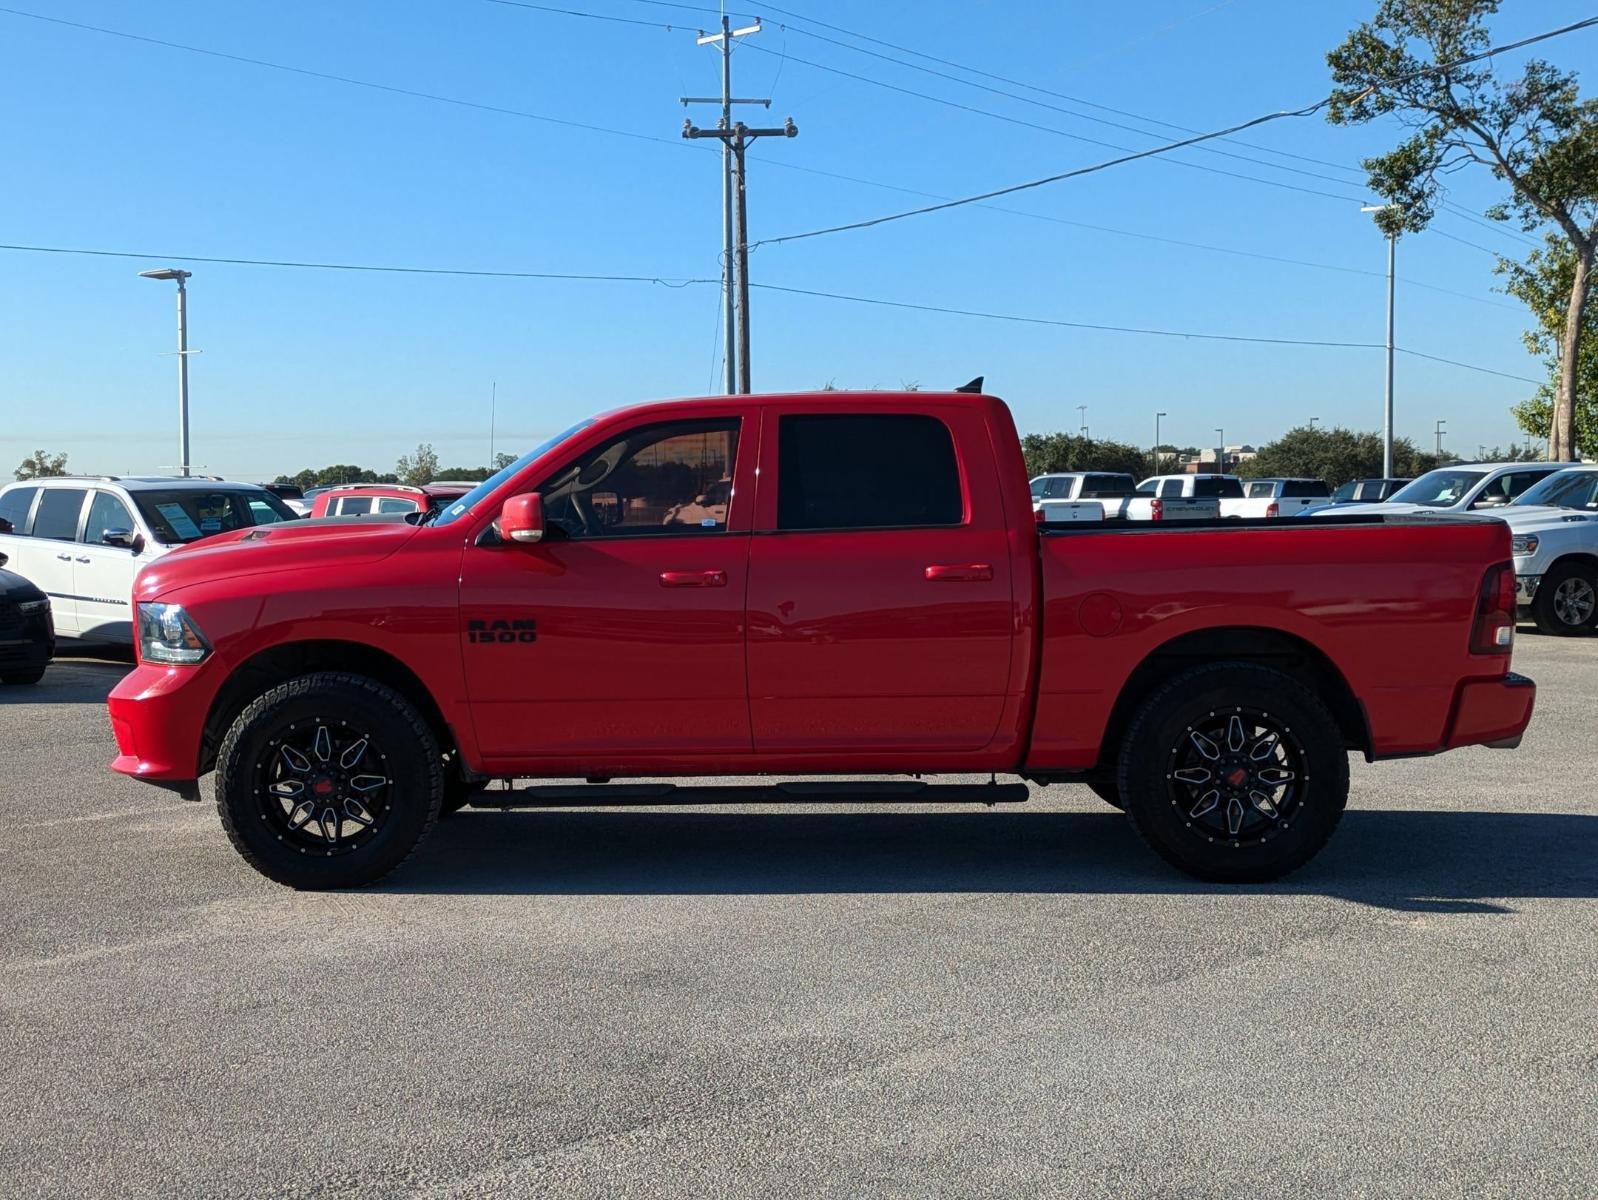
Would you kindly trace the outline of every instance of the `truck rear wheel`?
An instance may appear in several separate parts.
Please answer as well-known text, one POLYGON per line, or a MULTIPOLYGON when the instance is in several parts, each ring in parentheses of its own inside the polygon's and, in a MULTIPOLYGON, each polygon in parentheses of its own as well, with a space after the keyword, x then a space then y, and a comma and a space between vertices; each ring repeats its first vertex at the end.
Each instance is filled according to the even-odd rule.
POLYGON ((432 731, 413 706, 394 690, 365 677, 340 673, 318 673, 292 679, 259 696, 238 715, 224 737, 217 758, 216 793, 221 822, 235 848, 258 871, 281 884, 302 889, 330 889, 368 885, 388 874, 415 850, 438 817, 443 789, 442 758, 432 731))
POLYGON ((1539 630, 1546 634, 1566 636, 1591 633, 1598 624, 1598 574, 1591 568, 1572 561, 1556 565, 1544 577, 1537 589, 1532 606, 1533 617, 1539 630))
POLYGON ((1163 684, 1141 707, 1128 728, 1118 761, 1120 792, 1133 827, 1165 861, 1200 879, 1223 882, 1263 882, 1283 876, 1307 862, 1327 843, 1345 809, 1348 790, 1348 757, 1341 732, 1333 716, 1313 693, 1282 672, 1246 663, 1222 663, 1189 670, 1163 684))

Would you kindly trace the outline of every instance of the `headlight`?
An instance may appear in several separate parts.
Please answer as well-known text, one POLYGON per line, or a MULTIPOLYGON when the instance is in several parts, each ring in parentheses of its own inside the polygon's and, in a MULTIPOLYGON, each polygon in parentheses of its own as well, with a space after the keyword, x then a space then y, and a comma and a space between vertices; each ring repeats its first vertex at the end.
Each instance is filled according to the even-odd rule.
POLYGON ((50 600, 46 599, 23 601, 18 604, 18 609, 21 615, 28 616, 50 611, 50 600))
POLYGON ((1536 535, 1514 535, 1512 539, 1512 554, 1516 556, 1523 556, 1533 554, 1538 550, 1539 540, 1536 535))
POLYGON ((211 649, 193 622, 178 604, 140 603, 138 607, 139 649, 141 660, 155 663, 189 665, 204 661, 211 649))

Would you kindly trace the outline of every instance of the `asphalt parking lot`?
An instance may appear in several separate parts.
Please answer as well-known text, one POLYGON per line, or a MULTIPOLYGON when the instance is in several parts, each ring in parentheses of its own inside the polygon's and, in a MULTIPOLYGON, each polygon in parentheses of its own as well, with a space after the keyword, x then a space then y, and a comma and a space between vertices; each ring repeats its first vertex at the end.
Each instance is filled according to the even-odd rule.
POLYGON ((1515 665, 1540 683, 1537 719, 1518 753, 1470 749, 1436 759, 1354 767, 1351 809, 1328 852, 1282 885, 1240 890, 1197 884, 1164 868, 1085 788, 1053 787, 1020 807, 467 812, 446 821, 401 874, 368 892, 296 895, 247 870, 223 837, 213 810, 113 776, 103 697, 124 667, 91 660, 58 661, 40 687, 0 692, 0 880, 4 880, 0 1119, 0 1193, 9 1196, 1164 1196, 1570 1196, 1598 1195, 1598 742, 1598 640, 1555 640, 1522 631, 1515 665))

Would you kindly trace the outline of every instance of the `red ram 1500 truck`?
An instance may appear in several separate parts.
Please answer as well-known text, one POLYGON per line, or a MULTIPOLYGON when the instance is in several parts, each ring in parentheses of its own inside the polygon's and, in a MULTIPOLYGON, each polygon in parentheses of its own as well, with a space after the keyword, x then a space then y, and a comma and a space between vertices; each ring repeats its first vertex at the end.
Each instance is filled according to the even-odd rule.
POLYGON ((1507 527, 1497 520, 1354 519, 1037 527, 1013 420, 1003 402, 983 395, 835 393, 686 400, 627 408, 572 426, 432 517, 289 523, 218 535, 153 562, 136 580, 139 662, 108 699, 120 772, 198 796, 197 779, 213 769, 220 820, 243 857, 272 879, 303 888, 361 885, 382 877, 414 851, 438 816, 468 804, 706 803, 718 789, 604 785, 617 778, 768 775, 799 780, 734 794, 772 799, 1024 800, 1026 785, 821 784, 805 776, 990 772, 1089 784, 1174 866, 1210 880, 1269 880, 1306 862, 1329 838, 1346 803, 1350 749, 1371 760, 1518 742, 1533 710, 1534 685, 1509 671, 1516 595, 1507 527), (585 778, 590 784, 480 793, 487 780, 585 778))

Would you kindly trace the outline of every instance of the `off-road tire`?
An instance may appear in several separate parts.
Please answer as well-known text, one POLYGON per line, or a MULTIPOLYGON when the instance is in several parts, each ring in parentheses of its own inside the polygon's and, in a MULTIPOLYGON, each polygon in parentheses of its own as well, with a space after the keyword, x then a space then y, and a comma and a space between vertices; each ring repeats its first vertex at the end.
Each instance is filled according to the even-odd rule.
MULTIPOLYGON (((1245 662, 1225 662, 1191 669, 1162 684, 1140 707, 1126 731, 1118 763, 1119 788, 1131 825, 1156 853, 1180 870, 1203 880, 1232 883, 1266 882, 1290 873, 1310 860, 1328 842, 1346 806, 1349 782, 1347 749, 1337 722, 1319 698, 1296 680, 1276 670, 1245 662), (1279 724, 1301 763, 1301 787, 1290 813, 1284 808, 1279 822, 1262 830, 1263 837, 1234 839, 1224 833, 1206 833, 1199 820, 1190 819, 1180 785, 1172 780, 1172 769, 1196 728, 1207 722, 1226 719, 1231 712, 1266 715, 1262 725, 1279 724)), ((1249 811, 1248 820, 1261 821, 1260 813, 1249 811)))
POLYGON ((1560 616, 1555 605, 1559 587, 1575 582, 1578 588, 1583 582, 1589 590, 1589 598, 1598 597, 1598 573, 1591 567, 1575 562, 1557 563, 1541 580, 1532 604, 1532 614, 1539 632, 1556 636, 1578 636, 1592 633, 1598 625, 1598 603, 1593 604, 1585 619, 1573 623, 1560 616))
POLYGON ((235 719, 225 735, 216 760, 216 799, 222 825, 236 849, 252 867, 275 881, 297 889, 320 890, 365 886, 387 876, 413 853, 438 819, 443 790, 443 760, 433 733, 416 709, 399 693, 371 679, 352 674, 327 672, 300 676, 275 687, 255 699, 235 719), (261 778, 273 756, 268 744, 291 728, 314 721, 343 723, 368 735, 386 763, 386 804, 367 841, 342 853, 305 847, 270 819, 261 778))

